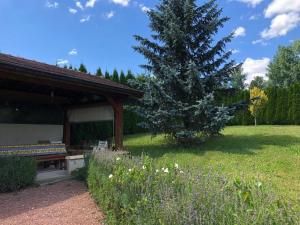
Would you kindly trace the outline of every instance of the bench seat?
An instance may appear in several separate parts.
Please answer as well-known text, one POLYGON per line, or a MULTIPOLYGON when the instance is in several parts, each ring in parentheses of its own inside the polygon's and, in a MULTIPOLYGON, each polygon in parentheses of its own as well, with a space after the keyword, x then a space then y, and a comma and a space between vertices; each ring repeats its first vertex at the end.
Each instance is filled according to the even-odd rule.
POLYGON ((34 145, 26 145, 6 146, 0 146, 0 157, 3 156, 26 156, 35 157, 39 158, 40 156, 42 158, 46 156, 65 156, 67 153, 65 144, 36 144, 34 145))

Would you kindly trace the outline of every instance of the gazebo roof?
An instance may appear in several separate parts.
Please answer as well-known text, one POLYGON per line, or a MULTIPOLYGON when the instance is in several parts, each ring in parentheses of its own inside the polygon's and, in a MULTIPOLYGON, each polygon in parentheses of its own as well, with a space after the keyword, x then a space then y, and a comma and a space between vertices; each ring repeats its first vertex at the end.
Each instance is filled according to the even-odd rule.
POLYGON ((135 97, 141 97, 143 94, 143 92, 137 90, 101 77, 80 72, 69 69, 63 68, 57 66, 26 59, 5 54, 0 53, 0 74, 6 72, 10 74, 13 74, 14 78, 21 80, 24 79, 24 81, 28 78, 34 78, 43 82, 51 81, 55 82, 58 81, 61 83, 65 83, 72 86, 72 84, 87 88, 95 91, 104 92, 102 91, 108 92, 135 97))

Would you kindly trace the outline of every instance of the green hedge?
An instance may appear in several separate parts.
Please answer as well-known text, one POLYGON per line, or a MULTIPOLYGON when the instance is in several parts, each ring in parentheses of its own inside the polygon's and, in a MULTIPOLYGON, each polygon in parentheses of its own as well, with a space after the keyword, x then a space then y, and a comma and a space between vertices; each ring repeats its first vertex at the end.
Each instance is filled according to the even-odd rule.
POLYGON ((34 158, 26 157, 17 157, 14 156, 10 157, 0 157, 0 192, 5 192, 16 191, 22 188, 24 188, 33 184, 34 184, 35 179, 37 171, 37 166, 36 161, 34 158))
POLYGON ((275 198, 265 186, 261 182, 246 183, 239 180, 229 181, 221 175, 214 171, 207 172, 199 171, 187 171, 176 164, 172 164, 167 165, 163 168, 158 168, 152 159, 145 157, 141 159, 137 158, 132 159, 128 158, 104 159, 103 157, 98 159, 92 158, 89 165, 88 178, 88 184, 89 190, 95 200, 106 214, 107 224, 125 225, 188 224, 225 224, 241 224, 245 225, 249 224, 293 224, 297 221, 294 212, 281 202, 275 198))
MULTIPOLYGON (((289 88, 281 88, 277 87, 267 88, 265 91, 268 97, 268 101, 261 111, 258 116, 258 124, 279 125, 300 125, 300 84, 295 84, 289 88)), ((222 97, 221 102, 222 104, 227 105, 244 100, 249 100, 249 90, 236 91, 238 92, 225 95, 222 97)), ((254 123, 253 118, 248 110, 243 110, 236 113, 230 124, 233 125, 250 125, 254 123)))
MULTIPOLYGON (((111 140, 113 136, 113 121, 103 121, 99 122, 95 122, 79 123, 72 124, 71 129, 71 145, 79 145, 82 140, 88 141, 105 140, 111 140)), ((130 110, 126 109, 125 108, 123 118, 123 127, 125 135, 139 133, 144 132, 146 130, 137 125, 143 120, 137 114, 130 110)))

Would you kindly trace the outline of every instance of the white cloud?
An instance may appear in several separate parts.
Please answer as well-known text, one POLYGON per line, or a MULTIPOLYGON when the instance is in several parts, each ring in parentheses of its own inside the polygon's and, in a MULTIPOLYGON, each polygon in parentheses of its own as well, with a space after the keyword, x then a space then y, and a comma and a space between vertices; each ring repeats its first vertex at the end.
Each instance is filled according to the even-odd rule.
POLYGON ((76 4, 76 6, 82 10, 84 9, 84 8, 80 1, 77 1, 76 4))
POLYGON ((46 3, 46 7, 51 8, 58 8, 59 4, 58 2, 51 2, 47 1, 46 3))
POLYGON ((105 18, 108 19, 109 19, 115 16, 115 12, 113 11, 109 11, 111 12, 107 12, 105 15, 105 18))
POLYGON ((77 55, 78 54, 77 49, 73 48, 74 49, 70 50, 68 54, 72 56, 77 55))
POLYGON ((254 7, 261 3, 263 0, 237 0, 244 3, 246 3, 250 6, 254 7))
POLYGON ((110 1, 116 4, 118 4, 124 6, 128 6, 130 1, 131 0, 112 0, 110 1))
POLYGON ((230 52, 231 50, 232 54, 236 54, 240 52, 238 49, 231 49, 230 52))
POLYGON ((251 16, 250 15, 249 20, 256 20, 261 16, 259 14, 255 14, 251 16))
POLYGON ((69 61, 64 59, 58 59, 57 62, 58 67, 59 66, 63 66, 69 64, 69 61))
POLYGON ((246 58, 246 59, 243 64, 242 67, 244 73, 247 74, 246 83, 249 84, 256 76, 260 76, 266 79, 267 67, 270 62, 270 58, 264 57, 266 58, 258 59, 246 58))
POLYGON ((88 16, 84 16, 80 19, 80 23, 84 23, 89 21, 90 19, 90 15, 86 15, 88 16))
POLYGON ((267 46, 269 44, 262 39, 258 39, 253 41, 252 42, 253 45, 260 44, 263 46, 267 46))
POLYGON ((93 8, 97 0, 88 0, 85 5, 85 7, 89 7, 93 8))
POLYGON ((271 23, 269 27, 264 29, 261 33, 261 37, 265 39, 269 39, 281 36, 285 36, 289 31, 297 27, 300 23, 300 1, 298 0, 272 0, 272 1, 267 7, 264 12, 264 14, 266 18, 270 18, 274 17, 271 21, 271 23))
POLYGON ((298 0, 273 0, 268 6, 264 13, 265 13, 265 17, 269 18, 275 15, 280 14, 288 13, 292 12, 296 13, 300 12, 300 1, 298 0))
POLYGON ((77 12, 77 10, 73 8, 69 8, 69 12, 72 14, 76 14, 77 12))
POLYGON ((145 13, 149 12, 151 9, 148 7, 142 4, 139 4, 139 8, 145 13))
POLYGON ((265 29, 261 32, 261 37, 265 39, 269 39, 274 38, 280 36, 285 36, 288 32, 296 27, 300 22, 300 18, 299 14, 294 13, 292 12, 293 13, 284 14, 280 14, 276 16, 276 17, 272 19, 270 27, 265 29))
POLYGON ((245 36, 246 35, 246 31, 245 28, 240 26, 241 27, 236 28, 234 31, 234 37, 245 36))

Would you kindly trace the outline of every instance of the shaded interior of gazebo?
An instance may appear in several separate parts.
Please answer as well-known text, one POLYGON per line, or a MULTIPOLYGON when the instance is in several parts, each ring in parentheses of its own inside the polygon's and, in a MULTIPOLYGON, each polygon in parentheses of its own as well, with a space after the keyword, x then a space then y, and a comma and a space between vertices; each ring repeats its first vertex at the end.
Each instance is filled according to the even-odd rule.
MULTIPOLYGON (((123 85, 98 77, 55 66, 8 55, 0 54, 0 128, 0 137, 0 145, 17 144, 28 144, 30 143, 23 143, 16 137, 16 143, 8 143, 4 140, 15 140, 11 137, 5 138, 5 135, 10 135, 6 126, 10 128, 17 123, 19 127, 12 131, 17 135, 25 137, 25 142, 29 139, 28 135, 34 136, 35 131, 37 138, 45 138, 41 133, 47 134, 52 129, 56 129, 55 125, 61 126, 62 140, 66 147, 70 147, 70 127, 72 122, 88 122, 110 120, 114 120, 114 135, 116 148, 123 149, 123 103, 130 97, 137 98, 142 96, 141 92, 123 85), (33 124, 50 128, 46 131, 40 130, 32 130, 33 134, 28 134, 31 128, 22 129, 24 124, 33 124)), ((60 139, 59 134, 53 139, 60 139)))

